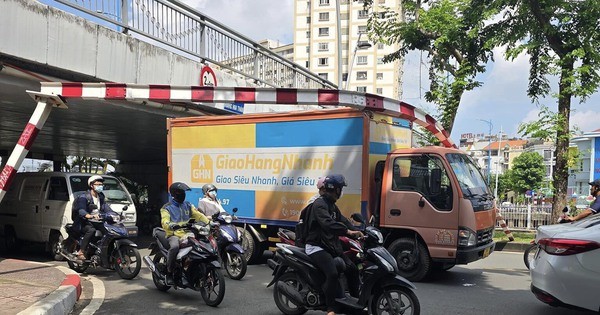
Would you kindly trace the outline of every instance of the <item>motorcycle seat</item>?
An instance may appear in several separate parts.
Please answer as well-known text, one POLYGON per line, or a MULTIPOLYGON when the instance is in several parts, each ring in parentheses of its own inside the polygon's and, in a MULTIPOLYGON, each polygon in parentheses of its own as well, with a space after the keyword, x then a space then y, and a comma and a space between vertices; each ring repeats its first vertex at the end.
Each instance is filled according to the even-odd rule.
POLYGON ((296 239, 296 236, 295 232, 285 229, 280 229, 281 232, 289 238, 289 239, 294 240, 296 239))
POLYGON ((299 247, 290 245, 286 248, 293 252, 294 256, 296 256, 302 259, 307 261, 312 262, 312 259, 306 253, 304 248, 299 247))

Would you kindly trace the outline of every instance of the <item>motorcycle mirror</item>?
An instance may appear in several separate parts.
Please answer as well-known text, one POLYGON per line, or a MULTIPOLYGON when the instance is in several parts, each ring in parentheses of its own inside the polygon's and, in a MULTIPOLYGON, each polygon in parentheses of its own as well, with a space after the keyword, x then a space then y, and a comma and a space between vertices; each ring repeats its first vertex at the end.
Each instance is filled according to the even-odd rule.
POLYGON ((351 215, 351 217, 353 220, 362 224, 366 224, 365 223, 364 219, 360 213, 355 213, 351 215))
POLYGON ((238 208, 236 207, 232 209, 233 213, 235 214, 238 210, 238 208))
POLYGON ((128 208, 128 206, 126 205, 121 209, 124 211, 126 211, 128 208))
POLYGON ((568 207, 565 206, 562 211, 563 213, 567 213, 569 211, 568 207))

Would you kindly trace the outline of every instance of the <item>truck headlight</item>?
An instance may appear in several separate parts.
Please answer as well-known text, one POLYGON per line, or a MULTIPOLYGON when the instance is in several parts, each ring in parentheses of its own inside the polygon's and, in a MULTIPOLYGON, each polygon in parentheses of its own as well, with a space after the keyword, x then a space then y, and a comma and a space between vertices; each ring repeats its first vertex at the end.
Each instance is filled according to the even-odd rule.
POLYGON ((474 246, 477 244, 477 240, 476 233, 469 229, 464 227, 460 227, 458 231, 458 246, 465 247, 474 246))

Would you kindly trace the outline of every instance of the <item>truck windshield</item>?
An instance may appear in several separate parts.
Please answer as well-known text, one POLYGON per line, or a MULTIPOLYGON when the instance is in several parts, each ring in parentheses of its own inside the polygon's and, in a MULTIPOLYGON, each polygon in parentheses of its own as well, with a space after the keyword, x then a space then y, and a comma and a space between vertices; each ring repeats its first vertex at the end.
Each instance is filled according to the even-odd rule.
MULTIPOLYGON (((128 198, 128 194, 117 179, 111 177, 103 176, 104 180, 104 188, 103 192, 108 203, 131 203, 130 199, 128 198)), ((72 191, 75 196, 82 192, 84 192, 88 189, 87 186, 87 181, 90 176, 70 176, 70 183, 72 191)))
POLYGON ((493 200, 493 196, 490 192, 486 183, 479 169, 468 155, 452 153, 453 154, 447 154, 447 158, 457 178, 464 196, 470 199, 478 199, 482 201, 493 200))

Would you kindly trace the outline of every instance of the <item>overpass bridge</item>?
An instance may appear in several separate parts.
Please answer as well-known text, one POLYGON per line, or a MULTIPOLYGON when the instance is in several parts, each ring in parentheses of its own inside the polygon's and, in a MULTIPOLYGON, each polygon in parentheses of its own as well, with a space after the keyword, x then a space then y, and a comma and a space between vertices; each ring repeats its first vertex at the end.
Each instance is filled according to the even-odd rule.
MULTIPOLYGON (((336 88, 334 84, 268 50, 241 34, 179 2, 168 0, 104 0, 92 1, 46 0, 42 3, 34 0, 4 0, 0 12, 0 156, 4 165, 36 107, 36 103, 25 90, 40 91, 40 82, 122 82, 132 84, 150 84, 156 87, 176 85, 195 86, 207 83, 221 87, 254 87, 327 89, 336 88), (201 75, 206 75, 210 82, 200 82, 201 75)), ((141 184, 166 183, 166 118, 195 115, 212 115, 273 110, 270 105, 248 104, 231 107, 226 103, 208 103, 188 101, 154 103, 150 94, 149 101, 140 104, 116 100, 70 104, 67 110, 54 110, 30 147, 27 157, 54 161, 56 167, 69 155, 99 157, 120 160, 119 171, 141 184)))

